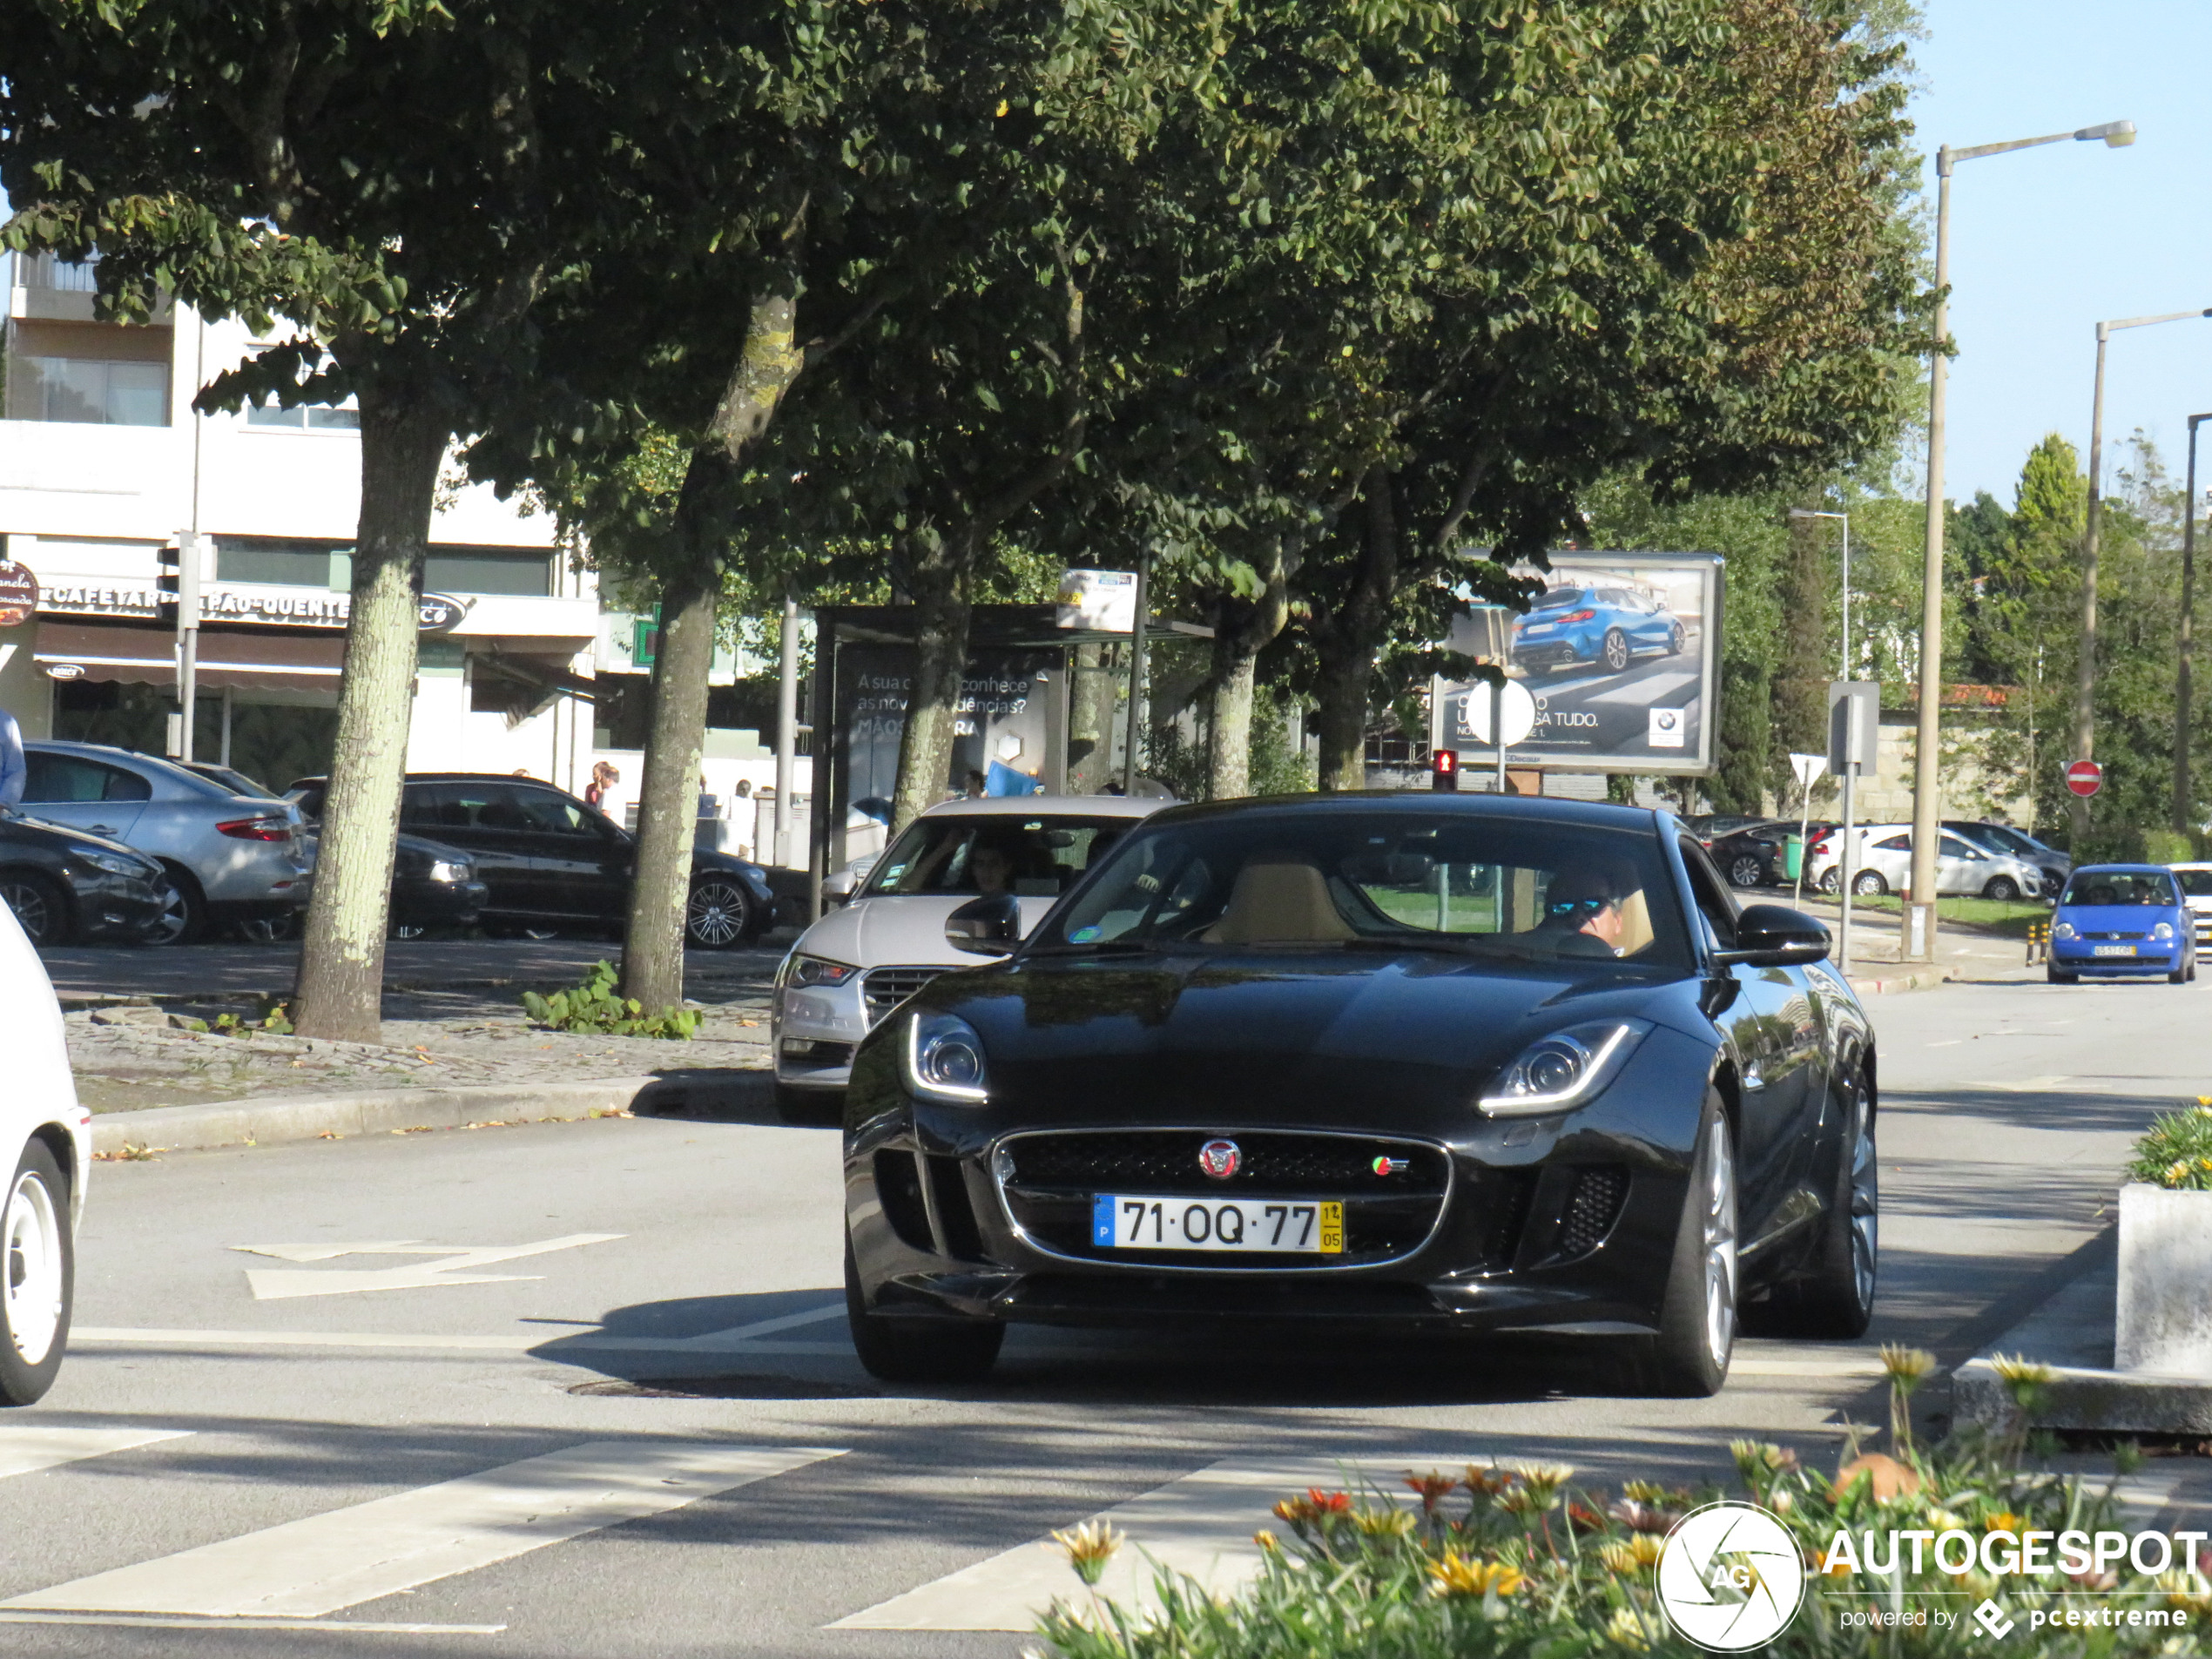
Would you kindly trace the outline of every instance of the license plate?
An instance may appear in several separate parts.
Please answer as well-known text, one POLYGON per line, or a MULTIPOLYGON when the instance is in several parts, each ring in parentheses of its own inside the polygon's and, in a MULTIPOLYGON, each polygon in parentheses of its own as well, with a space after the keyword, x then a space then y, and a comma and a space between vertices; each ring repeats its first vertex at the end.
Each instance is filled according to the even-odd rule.
POLYGON ((1100 1194, 1094 1198, 1093 1245, 1106 1248, 1334 1255, 1343 1252, 1343 1204, 1339 1201, 1281 1199, 1211 1199, 1100 1194))
POLYGON ((2093 948, 2093 955, 2099 957, 2134 957, 2136 953, 2136 947, 2129 944, 2116 945, 2100 945, 2093 948))

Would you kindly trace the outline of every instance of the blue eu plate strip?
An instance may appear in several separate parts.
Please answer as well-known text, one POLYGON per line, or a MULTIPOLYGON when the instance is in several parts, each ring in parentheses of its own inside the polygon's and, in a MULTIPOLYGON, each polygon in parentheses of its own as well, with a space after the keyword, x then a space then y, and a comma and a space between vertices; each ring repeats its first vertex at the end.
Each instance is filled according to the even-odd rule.
POLYGON ((1097 1195, 1094 1201, 1093 1226, 1094 1242, 1096 1245, 1112 1247, 1115 1242, 1115 1199, 1109 1195, 1097 1195))

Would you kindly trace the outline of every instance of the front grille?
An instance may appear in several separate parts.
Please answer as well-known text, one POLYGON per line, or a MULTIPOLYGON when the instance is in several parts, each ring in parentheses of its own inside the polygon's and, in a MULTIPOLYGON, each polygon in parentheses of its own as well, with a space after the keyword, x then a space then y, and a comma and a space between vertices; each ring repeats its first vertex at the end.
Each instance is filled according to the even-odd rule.
POLYGON ((2111 931, 2086 931, 2080 935, 2084 940, 2099 941, 2141 941, 2148 936, 2146 932, 2111 931))
POLYGON ((873 968, 863 976, 862 991, 868 1022, 873 1026, 947 969, 942 968, 921 966, 898 966, 873 968))
POLYGON ((1201 1268, 1305 1268, 1370 1264, 1402 1257, 1418 1248, 1433 1231, 1453 1180, 1448 1155, 1432 1144, 1384 1137, 1271 1131, 1233 1135, 1242 1158, 1238 1172, 1224 1180, 1206 1177, 1198 1165, 1198 1150, 1216 1136, 1197 1130, 1130 1130, 1017 1136, 1002 1143, 996 1169, 1007 1204, 1015 1220, 1041 1244, 1062 1255, 1134 1266, 1201 1268), (1101 1248, 1092 1242, 1092 1199, 1100 1193, 1176 1197, 1341 1200, 1345 1204, 1345 1250, 1325 1257, 1101 1248))
POLYGON ((1576 1258, 1594 1251, 1604 1240, 1618 1217, 1626 1197, 1629 1183, 1629 1172, 1620 1165, 1596 1166, 1581 1171, 1565 1212, 1557 1251, 1562 1258, 1576 1258))

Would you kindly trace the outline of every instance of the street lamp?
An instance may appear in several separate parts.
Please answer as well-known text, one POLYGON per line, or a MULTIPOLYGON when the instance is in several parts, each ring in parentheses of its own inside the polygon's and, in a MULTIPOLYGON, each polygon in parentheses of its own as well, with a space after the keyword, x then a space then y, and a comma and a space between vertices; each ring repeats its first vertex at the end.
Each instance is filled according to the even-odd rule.
POLYGON ((2196 495, 2196 447, 2198 426, 2212 417, 2210 413, 2188 417, 2187 496, 2178 646, 2171 827, 2178 833, 2188 834, 2194 814, 2190 774, 2191 755, 2189 725, 2192 698, 2192 660, 2194 556, 2194 535, 2196 495))
MULTIPOLYGON (((2096 323, 2096 359, 2089 467, 2087 528, 2084 547, 2080 633, 2074 739, 2074 760, 2094 759, 2094 698, 2097 623, 2097 589, 2101 522, 2101 430, 2107 347, 2112 331, 2212 317, 2212 307, 2096 323)), ((2078 862, 2082 841, 2089 828, 2089 798, 2075 794, 2069 801, 2074 852, 2078 862)))
POLYGON ((1945 403, 1948 296, 1948 231, 1951 178, 1956 163, 2058 142, 2101 140, 2114 149, 2133 144, 2137 132, 2131 121, 2116 121, 2062 133, 1959 149, 1943 146, 1938 152, 1939 196, 1934 281, 1936 304, 1932 327, 1923 619, 1919 647, 1920 692, 1916 742, 1913 850, 1902 958, 1932 961, 1934 956, 1936 858, 1940 813, 1939 766, 1944 517, 1945 403))
MULTIPOLYGON (((1843 972, 1848 976, 1851 956, 1851 886, 1856 875, 1852 767, 1847 766, 1844 776, 1838 869, 1839 873, 1840 919, 1838 962, 1843 972)), ((1849 622, 1850 514, 1791 507, 1787 516, 1793 520, 1837 519, 1842 526, 1840 680, 1851 679, 1849 622)), ((1809 781, 1804 789, 1801 817, 1801 847, 1809 825, 1811 788, 1809 781)))

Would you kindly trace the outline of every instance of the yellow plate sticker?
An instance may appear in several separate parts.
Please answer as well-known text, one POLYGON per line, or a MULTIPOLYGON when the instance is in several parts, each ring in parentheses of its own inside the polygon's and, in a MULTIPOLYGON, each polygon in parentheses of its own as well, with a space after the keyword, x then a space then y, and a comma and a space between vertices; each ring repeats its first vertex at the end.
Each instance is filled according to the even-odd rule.
POLYGON ((1318 1251, 1326 1254, 1342 1253, 1344 1248, 1343 1207, 1342 1202, 1325 1202, 1319 1205, 1318 1251))

